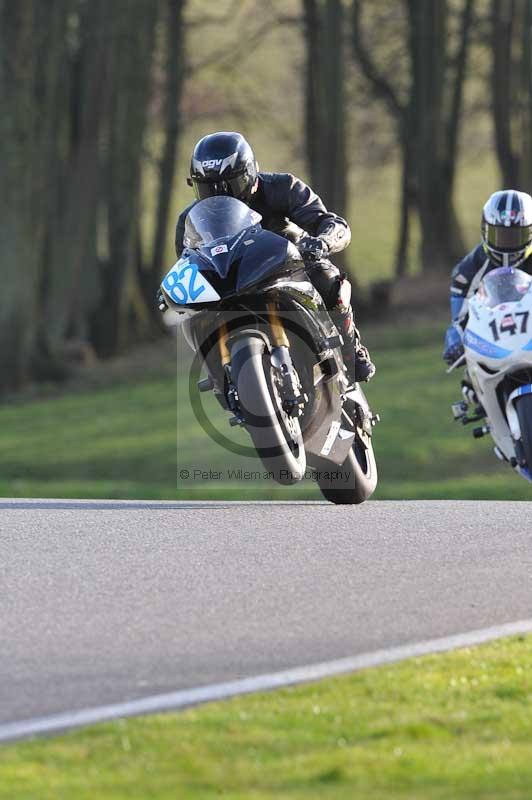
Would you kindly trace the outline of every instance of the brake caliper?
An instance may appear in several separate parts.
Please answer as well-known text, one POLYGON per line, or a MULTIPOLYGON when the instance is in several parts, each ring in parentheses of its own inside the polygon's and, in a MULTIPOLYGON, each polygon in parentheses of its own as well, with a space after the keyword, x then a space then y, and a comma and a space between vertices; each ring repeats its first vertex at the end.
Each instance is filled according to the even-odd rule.
POLYGON ((302 414, 305 402, 308 400, 308 396, 302 393, 299 378, 293 366, 288 347, 282 346, 278 346, 271 349, 271 362, 277 374, 279 382, 279 391, 283 409, 290 417, 298 417, 302 414))

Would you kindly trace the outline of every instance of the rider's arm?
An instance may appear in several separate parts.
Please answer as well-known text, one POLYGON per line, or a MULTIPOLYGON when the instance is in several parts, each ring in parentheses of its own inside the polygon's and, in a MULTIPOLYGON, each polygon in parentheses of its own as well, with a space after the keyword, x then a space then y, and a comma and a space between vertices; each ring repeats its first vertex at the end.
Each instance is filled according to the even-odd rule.
POLYGON ((454 268, 451 275, 450 300, 451 317, 453 321, 461 321, 467 314, 467 304, 466 300, 468 296, 475 277, 486 263, 486 255, 483 249, 482 245, 478 245, 461 260, 454 268))
POLYGON ((305 183, 291 174, 282 173, 271 176, 270 186, 273 191, 274 205, 293 222, 312 236, 321 238, 327 245, 330 253, 338 252, 346 248, 350 242, 351 234, 348 224, 342 217, 328 211, 319 196, 305 183))
POLYGON ((451 320, 454 322, 459 320, 466 300, 468 285, 464 282, 464 277, 458 270, 462 261, 459 264, 455 266, 451 275, 450 300, 450 304, 451 320))
POLYGON ((463 354, 463 334, 468 314, 468 298, 470 291, 474 286, 476 276, 480 276, 484 273, 483 267, 486 263, 486 256, 481 244, 464 257, 454 268, 451 275, 450 298, 451 324, 446 330, 443 357, 447 363, 452 364, 463 354))

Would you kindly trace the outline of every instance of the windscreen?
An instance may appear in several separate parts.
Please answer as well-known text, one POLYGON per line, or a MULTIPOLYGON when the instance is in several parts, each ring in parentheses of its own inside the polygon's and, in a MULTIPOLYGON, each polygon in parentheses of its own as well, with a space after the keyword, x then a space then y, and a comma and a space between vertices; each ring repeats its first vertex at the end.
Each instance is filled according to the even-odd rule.
POLYGON ((532 277, 521 270, 512 268, 500 268, 489 273, 482 281, 478 291, 478 297, 487 307, 492 308, 504 303, 520 301, 530 289, 532 282, 532 277))
POLYGON ((194 205, 188 214, 185 223, 184 246, 192 248, 197 248, 203 245, 209 245, 220 239, 234 236, 243 230, 257 224, 261 219, 261 215, 253 211, 241 201, 228 196, 214 196, 201 201, 194 205))

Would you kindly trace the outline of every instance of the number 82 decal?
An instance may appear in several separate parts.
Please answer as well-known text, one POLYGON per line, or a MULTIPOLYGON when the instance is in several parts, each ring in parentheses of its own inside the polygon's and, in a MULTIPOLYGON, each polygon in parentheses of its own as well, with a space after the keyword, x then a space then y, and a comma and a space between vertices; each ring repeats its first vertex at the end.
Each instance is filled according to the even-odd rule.
POLYGON ((182 305, 196 301, 209 285, 198 270, 198 265, 187 261, 183 262, 178 262, 166 276, 163 281, 163 287, 175 304, 182 305))

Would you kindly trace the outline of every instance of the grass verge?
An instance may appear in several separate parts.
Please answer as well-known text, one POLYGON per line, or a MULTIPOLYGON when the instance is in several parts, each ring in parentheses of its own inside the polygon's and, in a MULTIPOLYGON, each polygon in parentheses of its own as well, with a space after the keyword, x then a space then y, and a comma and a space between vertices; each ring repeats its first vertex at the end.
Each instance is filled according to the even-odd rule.
POLYGON ((347 798, 379 800, 490 800, 530 800, 532 781, 530 746, 532 739, 532 636, 508 639, 447 654, 426 657, 305 686, 239 698, 194 709, 178 715, 161 715, 100 725, 57 738, 10 745, 0 750, 0 800, 37 800, 123 800, 227 797, 232 798, 347 798))
MULTIPOLYGON (((20 397, 0 407, 0 495, 7 496, 173 499, 286 499, 322 499, 311 478, 294 487, 282 487, 252 474, 262 469, 258 459, 235 455, 213 441, 198 424, 192 411, 188 391, 185 344, 180 344, 181 366, 175 368, 176 357, 170 341, 136 358, 134 365, 100 367, 100 373, 85 384, 65 387, 60 395, 20 397), (238 468, 248 473, 235 478, 238 468)), ((375 431, 374 442, 380 477, 376 499, 452 498, 457 499, 531 499, 530 485, 494 458, 489 437, 474 442, 469 431, 451 420, 449 405, 459 397, 459 373, 447 377, 441 359, 442 322, 369 326, 365 336, 379 368, 376 377, 366 389, 369 400, 382 419, 375 431)), ((244 430, 229 429, 226 416, 211 395, 201 395, 207 414, 218 430, 239 444, 251 444, 244 430)))

